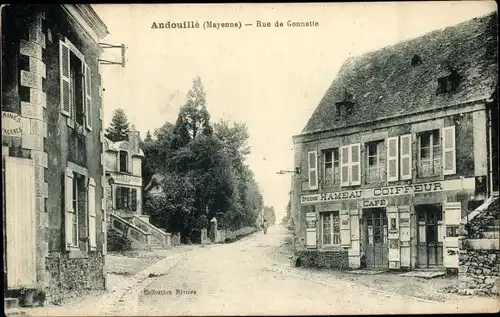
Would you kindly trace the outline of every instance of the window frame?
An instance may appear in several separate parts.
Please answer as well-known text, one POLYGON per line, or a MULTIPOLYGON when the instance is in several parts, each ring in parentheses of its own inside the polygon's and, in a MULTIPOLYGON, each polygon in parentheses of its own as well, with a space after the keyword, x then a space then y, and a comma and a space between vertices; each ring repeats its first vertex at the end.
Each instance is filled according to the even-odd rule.
POLYGON ((340 157, 339 148, 332 148, 323 150, 323 185, 329 186, 336 185, 340 185, 340 157), (331 175, 327 175, 327 164, 331 164, 331 171, 332 169, 331 175), (327 158, 327 153, 331 153, 331 160, 327 162, 326 156, 327 158), (325 182, 327 180, 331 182, 327 185, 325 182), (338 168, 337 173, 335 172, 335 168, 338 168), (337 157, 335 160, 335 153, 337 157))
POLYGON ((367 184, 380 182, 384 180, 384 178, 381 174, 382 170, 381 158, 383 150, 379 148, 384 142, 383 138, 380 140, 376 140, 365 142, 365 149, 366 154, 364 155, 366 160, 365 171, 365 183, 367 184), (370 179, 370 171, 376 170, 378 175, 377 179, 370 179), (376 157, 376 167, 370 167, 370 158, 374 158, 372 157, 376 157), (372 145, 375 149, 376 155, 370 155, 370 148, 372 145))
POLYGON ((417 177, 430 177, 437 176, 441 175, 442 169, 443 168, 442 133, 441 129, 433 129, 431 130, 423 131, 417 134, 418 144, 418 149, 417 147, 418 155, 418 173, 417 177), (434 173, 426 174, 422 174, 422 162, 428 162, 432 169, 434 173), (429 145, 422 148, 422 140, 424 136, 429 137, 429 145), (429 158, 422 159, 422 149, 429 149, 429 158), (437 156, 439 158, 440 166, 440 170, 438 171, 435 170, 436 168, 435 164, 437 156), (435 155, 436 152, 441 152, 440 156, 435 155), (436 139, 439 143, 434 143, 436 139), (434 136, 437 134, 437 137, 434 136))
POLYGON ((341 236, 340 231, 341 233, 340 222, 340 211, 328 211, 320 213, 321 233, 321 245, 324 247, 337 247, 341 246, 341 236), (324 221, 327 216, 329 219, 329 231, 330 243, 325 243, 324 238, 325 237, 324 230, 325 226, 324 225, 324 221), (334 243, 336 239, 339 243, 334 243), (337 228, 337 231, 334 229, 337 228), (337 237, 337 239, 334 238, 337 237))

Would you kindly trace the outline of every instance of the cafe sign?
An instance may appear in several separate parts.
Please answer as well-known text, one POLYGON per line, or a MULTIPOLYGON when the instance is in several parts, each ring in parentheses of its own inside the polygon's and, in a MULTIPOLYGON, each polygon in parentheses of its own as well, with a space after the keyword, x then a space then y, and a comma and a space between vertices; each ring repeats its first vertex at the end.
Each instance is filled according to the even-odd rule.
POLYGON ((2 127, 2 136, 6 136, 21 137, 23 132, 21 120, 21 116, 18 114, 10 112, 6 112, 2 111, 2 117, 1 121, 2 127))
POLYGON ((132 186, 142 186, 142 178, 140 177, 130 175, 120 174, 113 174, 112 177, 114 181, 115 184, 129 185, 132 186))
POLYGON ((301 204, 308 204, 346 200, 369 199, 366 204, 376 204, 374 203, 382 204, 384 199, 388 197, 407 195, 416 195, 420 194, 454 190, 475 190, 475 178, 466 178, 464 179, 458 179, 419 184, 401 185, 392 186, 377 188, 336 192, 301 196, 301 204))

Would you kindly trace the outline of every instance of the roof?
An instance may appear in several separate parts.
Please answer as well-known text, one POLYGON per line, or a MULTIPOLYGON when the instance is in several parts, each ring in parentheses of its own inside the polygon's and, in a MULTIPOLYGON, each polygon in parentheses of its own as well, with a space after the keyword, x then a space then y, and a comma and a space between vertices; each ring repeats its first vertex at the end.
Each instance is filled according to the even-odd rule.
POLYGON ((497 11, 487 15, 469 20, 454 26, 428 33, 420 37, 409 40, 357 57, 348 58, 341 67, 338 74, 310 118, 301 134, 306 134, 361 124, 405 114, 425 111, 490 98, 497 86, 498 65, 497 58, 497 11), (456 69, 462 77, 459 88, 453 93, 436 94, 438 86, 438 78, 448 74, 448 64, 456 69), (350 115, 336 116, 335 103, 344 101, 346 92, 351 95, 354 103, 350 115), (421 58, 422 64, 413 66, 411 61, 416 54, 421 58))
MULTIPOLYGON (((111 151, 118 152, 120 151, 123 144, 129 144, 129 141, 123 141, 113 142, 107 138, 105 136, 104 139, 104 150, 107 151, 111 151)), ((137 153, 132 153, 132 155, 144 157, 144 153, 142 149, 139 148, 139 152, 137 153)))

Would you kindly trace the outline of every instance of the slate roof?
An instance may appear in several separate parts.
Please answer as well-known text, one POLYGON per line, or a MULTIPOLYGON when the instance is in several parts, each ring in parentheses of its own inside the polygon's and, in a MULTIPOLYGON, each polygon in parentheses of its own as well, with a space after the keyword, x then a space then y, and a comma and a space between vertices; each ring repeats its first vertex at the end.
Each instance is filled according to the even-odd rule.
POLYGON ((412 39, 357 57, 347 59, 307 123, 301 134, 316 132, 366 123, 379 119, 394 117, 399 115, 418 112, 490 98, 497 86, 498 67, 497 28, 497 11, 487 15, 475 18, 453 26, 431 32, 417 38, 412 39), (438 80, 441 76, 449 74, 448 65, 456 69, 462 77, 459 87, 456 92, 437 94, 438 80), (336 116, 335 102, 342 102, 346 92, 352 95, 354 103, 350 115, 336 116), (416 55, 420 56, 422 63, 416 66, 411 65, 412 58, 416 55))

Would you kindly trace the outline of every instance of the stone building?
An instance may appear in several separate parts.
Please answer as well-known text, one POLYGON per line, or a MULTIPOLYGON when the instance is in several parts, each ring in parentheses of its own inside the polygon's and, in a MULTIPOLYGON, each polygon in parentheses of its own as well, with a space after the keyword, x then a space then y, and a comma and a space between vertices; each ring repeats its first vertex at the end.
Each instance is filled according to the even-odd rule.
POLYGON ((132 126, 128 136, 128 140, 113 142, 106 138, 104 143, 105 173, 107 180, 108 197, 107 202, 107 213, 114 212, 121 216, 142 215, 142 160, 144 157, 144 153, 139 147, 140 137, 138 131, 132 126))
POLYGON ((120 245, 115 246, 115 241, 121 241, 116 237, 126 237, 130 243, 130 247, 136 249, 150 248, 152 247, 163 248, 171 246, 171 235, 150 223, 149 215, 143 213, 143 200, 142 161, 145 153, 140 148, 140 135, 133 125, 129 132, 127 140, 113 142, 105 137, 104 146, 104 155, 106 182, 105 186, 107 225, 109 230, 108 235, 111 249, 124 247, 120 245))
POLYGON ((102 125, 101 80, 98 61, 101 51, 98 42, 109 33, 105 25, 90 5, 12 5, 2 6, 1 19, 2 53, 2 128, 4 249, 4 297, 22 298, 26 305, 42 303, 44 296, 31 296, 45 293, 46 299, 55 303, 63 294, 92 289, 104 289, 106 282, 105 259, 106 249, 103 204, 102 125))
POLYGON ((295 175, 293 213, 297 236, 303 243, 296 255, 302 265, 384 269, 446 269, 456 272, 459 265, 458 231, 461 220, 498 192, 498 85, 497 12, 359 56, 347 59, 301 133, 293 137, 295 148, 295 167, 300 169, 300 174, 295 175))

